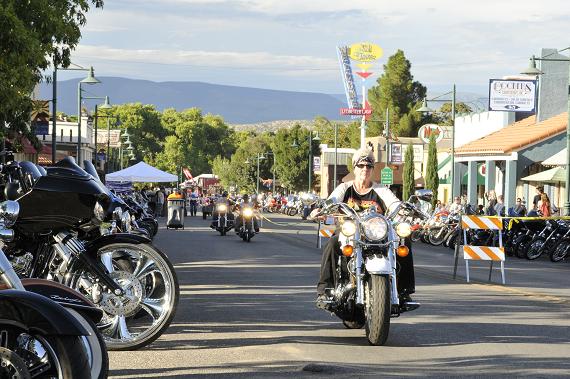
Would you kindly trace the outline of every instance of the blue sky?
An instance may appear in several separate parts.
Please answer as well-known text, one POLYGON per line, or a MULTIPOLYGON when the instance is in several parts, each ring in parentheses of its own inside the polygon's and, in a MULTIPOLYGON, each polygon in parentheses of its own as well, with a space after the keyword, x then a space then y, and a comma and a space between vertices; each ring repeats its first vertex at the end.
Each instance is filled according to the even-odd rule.
MULTIPOLYGON (((541 47, 568 48, 568 26, 570 22, 570 8, 566 0, 492 0, 463 1, 439 0, 426 1, 408 0, 355 0, 349 1, 317 0, 106 0, 104 9, 92 9, 88 14, 82 40, 71 58, 75 64, 94 66, 98 76, 118 76, 159 81, 196 81, 263 88, 330 93, 344 93, 335 47, 365 41, 373 42, 384 48, 384 55, 370 70, 379 74, 386 59, 398 49, 402 49, 412 64, 412 74, 433 93, 446 90, 455 82, 459 91, 484 93, 489 79, 515 74, 528 65, 529 56, 540 52, 541 47)), ((60 79, 71 77, 72 73, 61 73, 60 79)))

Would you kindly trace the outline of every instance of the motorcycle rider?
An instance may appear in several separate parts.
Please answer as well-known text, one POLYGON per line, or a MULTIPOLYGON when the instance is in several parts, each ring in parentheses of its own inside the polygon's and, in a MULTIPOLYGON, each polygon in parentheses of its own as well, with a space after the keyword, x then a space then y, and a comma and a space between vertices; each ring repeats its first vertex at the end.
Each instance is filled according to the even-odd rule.
MULTIPOLYGON (((375 160, 373 152, 370 148, 361 148, 352 157, 355 180, 340 184, 328 197, 335 202, 344 202, 357 211, 363 211, 372 206, 376 207, 378 213, 387 215, 399 205, 400 201, 389 188, 373 182, 371 178, 375 160)), ((326 309, 329 298, 326 292, 326 288, 334 288, 336 280, 336 264, 341 253, 338 233, 329 240, 323 251, 319 281, 317 287, 317 297, 316 304, 318 308, 326 309)), ((402 303, 412 301, 409 295, 415 292, 415 284, 411 240, 406 238, 405 243, 409 250, 408 256, 404 258, 397 256, 397 262, 400 267, 397 278, 398 290, 402 303)), ((314 216, 320 209, 314 209, 311 216, 314 216)))
MULTIPOLYGON (((242 202, 238 204, 237 203, 237 207, 240 211, 242 210, 244 206, 248 206, 249 205, 252 209, 256 209, 255 203, 250 203, 249 198, 249 197, 246 193, 242 198, 242 202)), ((236 234, 239 233, 239 229, 241 228, 242 222, 241 211, 236 218, 235 223, 235 230, 236 234)), ((253 220, 254 226, 254 230, 257 234, 259 231, 259 226, 257 217, 256 217, 254 213, 253 220)))

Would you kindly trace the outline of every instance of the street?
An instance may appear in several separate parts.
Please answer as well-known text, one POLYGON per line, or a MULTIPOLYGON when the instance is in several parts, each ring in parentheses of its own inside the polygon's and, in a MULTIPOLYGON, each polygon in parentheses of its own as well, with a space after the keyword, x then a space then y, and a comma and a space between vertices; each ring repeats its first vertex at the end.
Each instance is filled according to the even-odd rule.
POLYGON ((320 249, 316 249, 316 224, 302 221, 297 217, 268 214, 273 223, 265 221, 261 232, 248 244, 231 233, 224 237, 210 229, 199 213, 199 217, 187 217, 185 230, 165 230, 163 218, 154 244, 167 253, 175 265, 180 283, 180 304, 172 325, 163 336, 150 346, 135 352, 110 352, 110 378, 257 377, 377 377, 381 376, 464 377, 567 377, 570 367, 570 265, 568 261, 556 264, 547 260, 529 261, 508 257, 506 264, 507 286, 500 285, 499 270, 494 271, 492 285, 486 284, 488 264, 474 264, 471 273, 474 283, 465 284, 464 263, 460 258, 457 280, 452 279, 453 253, 451 249, 415 244, 416 288, 414 299, 423 304, 418 310, 393 318, 387 346, 369 346, 363 330, 347 330, 339 320, 314 306, 320 261, 320 249))

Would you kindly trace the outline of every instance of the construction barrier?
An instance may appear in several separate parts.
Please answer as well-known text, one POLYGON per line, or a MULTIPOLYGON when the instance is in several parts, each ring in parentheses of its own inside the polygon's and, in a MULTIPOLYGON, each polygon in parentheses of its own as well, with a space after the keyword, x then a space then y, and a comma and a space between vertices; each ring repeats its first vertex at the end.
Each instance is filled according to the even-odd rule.
POLYGON ((327 227, 323 227, 323 225, 329 225, 334 224, 334 217, 327 217, 327 218, 324 223, 320 220, 319 221, 317 235, 317 248, 322 248, 322 238, 330 238, 334 235, 336 228, 327 227))
POLYGON ((463 253, 463 257, 465 261, 466 269, 466 279, 468 283, 470 282, 469 261, 473 260, 490 261, 489 282, 491 279, 493 266, 493 262, 500 262, 500 267, 503 286, 505 283, 505 274, 504 270, 505 252, 503 245, 503 225, 502 218, 498 217, 475 216, 471 215, 463 215, 461 218, 461 228, 463 231, 463 245, 456 244, 454 259, 455 260, 453 277, 456 277, 458 259, 460 249, 463 253), (467 229, 490 230, 494 230, 498 231, 499 237, 499 247, 489 246, 475 246, 467 245, 467 229))

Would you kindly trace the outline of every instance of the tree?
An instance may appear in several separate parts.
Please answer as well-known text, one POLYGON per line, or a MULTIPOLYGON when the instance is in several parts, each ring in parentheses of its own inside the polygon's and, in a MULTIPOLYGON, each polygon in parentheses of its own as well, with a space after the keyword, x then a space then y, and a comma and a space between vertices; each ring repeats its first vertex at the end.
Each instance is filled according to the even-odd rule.
POLYGON ((414 166, 414 157, 413 146, 411 142, 407 146, 404 159, 403 180, 403 199, 407 200, 411 194, 413 194, 415 189, 414 166))
POLYGON ((330 121, 326 118, 318 115, 313 122, 313 130, 319 133, 321 139, 320 143, 325 144, 329 147, 334 147, 334 141, 335 125, 337 125, 337 148, 358 148, 360 139, 360 122, 348 122, 330 121))
MULTIPOLYGON (((34 145, 39 146, 39 142, 33 133, 28 128, 32 106, 31 95, 35 85, 42 79, 42 74, 51 64, 66 67, 70 64, 70 53, 76 46, 81 36, 80 29, 86 22, 85 15, 92 3, 96 7, 103 7, 103 0, 90 0, 27 1, 15 0, 3 0, 0 4, 0 44, 1 48, 0 71, 0 125, 7 123, 10 129, 20 131, 30 139, 34 145)), ((2 126, 0 134, 5 130, 2 126)))
POLYGON ((369 136, 378 136, 383 132, 384 126, 384 121, 378 120, 385 115, 387 107, 389 109, 390 117, 390 123, 395 135, 400 136, 414 136, 421 123, 421 114, 416 114, 415 110, 420 101, 425 97, 427 90, 421 83, 414 81, 411 72, 411 64, 406 58, 402 50, 398 50, 395 54, 389 57, 387 64, 384 65, 384 71, 377 81, 377 85, 369 89, 368 94, 368 100, 373 110, 373 114, 376 121, 368 121, 369 128, 368 133, 369 136), (407 114, 407 118, 401 119, 407 114))
POLYGON ((439 180, 438 173, 438 167, 437 150, 435 138, 435 134, 431 134, 429 139, 428 152, 426 172, 425 181, 425 187, 433 192, 432 205, 434 208, 437 201, 438 195, 439 180))
MULTIPOLYGON (((443 104, 440 108, 437 114, 438 119, 437 122, 443 124, 448 125, 452 125, 452 104, 449 102, 443 104)), ((456 115, 467 114, 473 113, 472 108, 466 104, 462 102, 458 102, 456 105, 456 115)))

